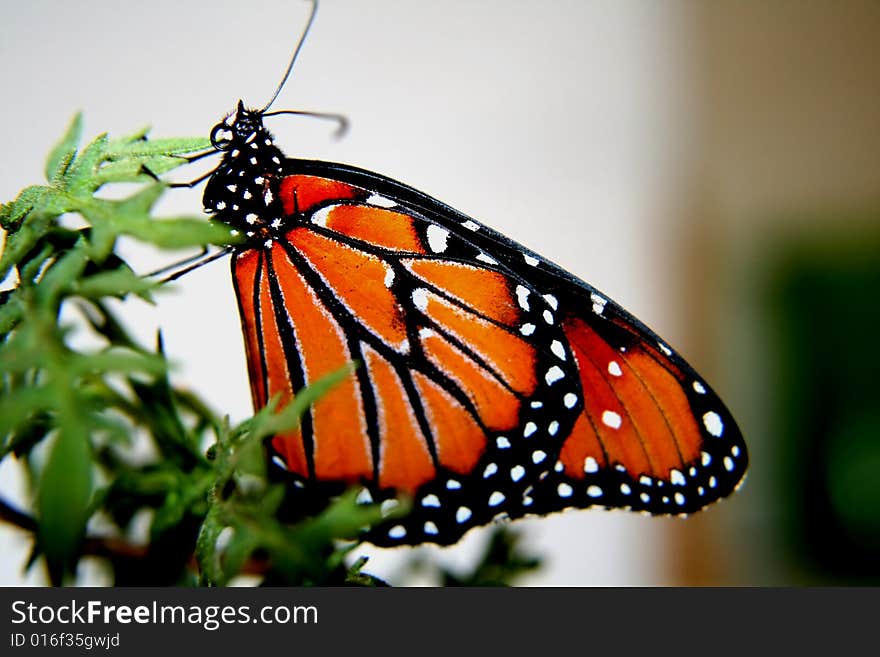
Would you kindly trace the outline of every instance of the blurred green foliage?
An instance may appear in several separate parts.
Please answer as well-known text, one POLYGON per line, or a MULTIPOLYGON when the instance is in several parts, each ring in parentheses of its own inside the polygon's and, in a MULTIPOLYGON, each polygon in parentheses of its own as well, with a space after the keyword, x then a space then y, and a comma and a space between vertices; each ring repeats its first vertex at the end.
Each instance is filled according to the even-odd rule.
POLYGON ((880 404, 880 352, 873 348, 880 319, 880 225, 875 214, 866 224, 871 227, 855 236, 843 233, 781 247, 764 287, 768 312, 773 322, 774 385, 775 409, 774 426, 777 497, 781 503, 781 530, 786 556, 800 583, 814 585, 880 583, 880 404))
MULTIPOLYGON (((357 504, 353 493, 341 495, 318 514, 290 525, 279 522, 277 512, 285 492, 266 476, 265 438, 294 426, 307 406, 349 371, 343 370, 303 391, 285 409, 266 408, 239 426, 231 426, 193 392, 173 386, 159 335, 153 348, 137 343, 110 301, 135 295, 151 303, 159 282, 137 275, 113 250, 123 235, 162 248, 234 244, 228 227, 196 217, 156 218, 151 211, 166 186, 154 178, 188 162, 184 156, 211 147, 207 139, 148 139, 145 129, 118 140, 102 135, 80 149, 81 120, 78 115, 48 158, 45 173, 49 184, 29 187, 0 208, 0 223, 7 236, 0 260, 0 279, 7 283, 0 295, 0 459, 17 458, 26 466, 34 509, 15 509, 0 491, 0 519, 32 533, 34 541, 28 567, 44 562, 53 584, 76 582, 77 563, 86 555, 103 559, 117 585, 223 585, 240 574, 251 574, 270 584, 383 584, 363 571, 364 558, 346 567, 346 556, 358 546, 357 534, 382 518, 378 506, 357 504), (114 201, 95 196, 105 184, 141 183, 131 195, 114 201), (137 517, 149 518, 147 541, 132 539, 137 517), (85 226, 74 230, 62 217, 75 213, 85 226), (89 341, 72 340, 75 328, 88 333, 89 341), (82 342, 98 345, 87 350, 76 345, 82 342)), ((470 577, 440 576, 445 583, 504 584, 537 566, 536 559, 520 554, 515 534, 498 531, 470 577)))

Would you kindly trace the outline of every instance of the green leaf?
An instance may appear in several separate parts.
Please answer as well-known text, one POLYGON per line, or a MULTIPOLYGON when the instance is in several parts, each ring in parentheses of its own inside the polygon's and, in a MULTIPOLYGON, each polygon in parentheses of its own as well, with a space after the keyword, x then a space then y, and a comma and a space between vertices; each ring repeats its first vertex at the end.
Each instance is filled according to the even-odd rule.
POLYGON ((50 188, 43 186, 31 186, 24 189, 13 201, 3 204, 0 208, 0 225, 4 230, 11 231, 17 229, 18 225, 32 209, 41 205, 43 197, 50 192, 50 188))
POLYGON ((127 350, 123 348, 114 347, 105 351, 83 355, 79 355, 67 364, 67 369, 71 374, 82 375, 101 372, 116 372, 126 374, 137 372, 148 375, 159 376, 167 371, 168 363, 163 359, 151 354, 127 350))
POLYGON ((94 176, 102 159, 108 142, 108 135, 104 133, 95 138, 71 164, 66 173, 66 185, 69 193, 75 196, 87 196, 93 193, 99 186, 94 180, 94 176))
POLYGON ((217 551, 217 542, 220 534, 226 526, 221 520, 218 507, 212 506, 201 526, 196 545, 195 554, 204 584, 211 585, 222 583, 225 579, 220 563, 219 555, 217 551))
POLYGON ((92 491, 92 466, 88 437, 75 414, 71 414, 65 427, 61 428, 52 446, 39 484, 38 505, 39 522, 38 541, 45 556, 53 584, 60 584, 66 574, 72 571, 88 518, 89 503, 92 491))
POLYGON ((221 246, 241 241, 230 233, 230 228, 224 224, 217 222, 207 222, 201 219, 189 218, 166 218, 160 219, 148 218, 148 221, 131 222, 123 228, 124 232, 141 240, 166 249, 180 249, 195 246, 200 246, 207 243, 221 246))
POLYGON ((47 179, 50 183, 55 181, 63 174, 73 158, 81 138, 82 126, 82 113, 77 113, 69 126, 67 131, 61 141, 51 151, 46 163, 45 174, 47 179))
POLYGON ((5 443, 6 437, 23 425, 33 415, 44 409, 52 407, 53 397, 53 390, 45 386, 25 387, 6 394, 0 400, 0 436, 4 437, 3 449, 0 455, 4 456, 14 445, 5 443))
POLYGON ((67 289, 71 288, 76 279, 82 274, 86 267, 88 260, 85 241, 80 240, 75 247, 66 253, 50 267, 46 271, 42 278, 37 294, 38 301, 54 306, 58 297, 67 289))
POLYGON ((71 291, 76 294, 85 298, 97 299, 108 296, 122 298, 129 294, 134 294, 149 302, 153 302, 150 292, 158 286, 156 282, 145 279, 135 274, 129 268, 120 268, 112 271, 103 272, 78 280, 71 291))
POLYGON ((96 173, 94 177, 95 184, 100 185, 112 182, 149 182, 154 180, 154 176, 160 175, 176 168, 187 161, 181 158, 162 155, 159 156, 139 157, 126 159, 118 162, 108 162, 103 164, 96 173), (148 174, 147 170, 154 175, 148 174))
POLYGON ((24 314, 24 304, 18 291, 16 290, 10 294, 0 306, 0 339, 8 333, 20 321, 24 314))
POLYGON ((191 138, 127 139, 110 142, 106 149, 106 155, 109 160, 115 160, 123 158, 131 158, 161 156, 189 153, 212 148, 210 140, 202 137, 191 138))
POLYGON ((18 264, 33 248, 52 223, 53 218, 49 215, 38 213, 33 213, 31 220, 20 226, 13 232, 7 233, 3 252, 0 256, 0 280, 5 279, 12 268, 18 264))
POLYGON ((119 213, 125 215, 146 215, 151 211, 154 205, 168 187, 161 183, 155 183, 146 186, 141 190, 127 198, 116 202, 119 213))

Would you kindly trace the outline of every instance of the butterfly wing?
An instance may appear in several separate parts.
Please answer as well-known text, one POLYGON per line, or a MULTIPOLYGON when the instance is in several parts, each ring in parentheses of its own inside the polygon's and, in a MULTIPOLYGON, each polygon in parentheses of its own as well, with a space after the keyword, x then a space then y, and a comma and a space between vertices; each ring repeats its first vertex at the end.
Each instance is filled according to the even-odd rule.
POLYGON ((240 252, 232 262, 256 407, 277 394, 287 401, 300 388, 354 359, 364 364, 348 380, 314 405, 298 430, 273 439, 272 446, 283 465, 304 489, 319 483, 363 484, 373 500, 403 492, 413 496, 414 509, 407 517, 382 524, 367 538, 380 545, 424 542, 453 543, 470 528, 499 517, 546 513, 568 507, 624 507, 656 513, 688 513, 728 494, 742 478, 747 462, 745 446, 733 418, 709 386, 650 330, 594 288, 500 234, 413 189, 373 173, 337 164, 285 159, 284 174, 272 183, 274 206, 283 218, 283 237, 240 252))

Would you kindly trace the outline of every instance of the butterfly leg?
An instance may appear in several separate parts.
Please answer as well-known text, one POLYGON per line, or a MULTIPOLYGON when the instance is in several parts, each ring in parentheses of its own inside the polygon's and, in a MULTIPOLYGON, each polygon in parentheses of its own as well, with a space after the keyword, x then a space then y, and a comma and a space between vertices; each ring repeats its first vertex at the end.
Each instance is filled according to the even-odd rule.
POLYGON ((186 274, 211 262, 227 255, 232 251, 232 247, 226 247, 210 254, 208 247, 205 245, 200 253, 183 259, 144 275, 147 277, 152 277, 160 275, 170 271, 171 273, 165 276, 158 281, 160 283, 166 283, 177 279, 186 274))

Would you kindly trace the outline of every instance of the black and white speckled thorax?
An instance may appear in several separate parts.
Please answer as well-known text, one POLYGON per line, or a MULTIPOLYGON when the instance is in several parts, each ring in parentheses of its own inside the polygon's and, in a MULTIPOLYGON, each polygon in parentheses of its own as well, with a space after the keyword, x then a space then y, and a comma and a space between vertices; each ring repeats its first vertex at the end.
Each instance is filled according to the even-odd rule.
POLYGON ((259 111, 245 109, 240 100, 236 113, 215 126, 211 134, 212 145, 224 153, 222 161, 207 183, 203 198, 205 210, 234 229, 251 238, 267 237, 279 226, 283 211, 282 205, 272 192, 272 183, 282 174, 284 155, 274 144, 273 137, 263 125, 262 116, 259 111))

